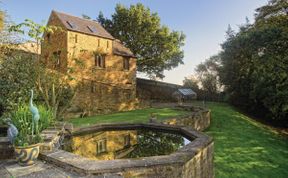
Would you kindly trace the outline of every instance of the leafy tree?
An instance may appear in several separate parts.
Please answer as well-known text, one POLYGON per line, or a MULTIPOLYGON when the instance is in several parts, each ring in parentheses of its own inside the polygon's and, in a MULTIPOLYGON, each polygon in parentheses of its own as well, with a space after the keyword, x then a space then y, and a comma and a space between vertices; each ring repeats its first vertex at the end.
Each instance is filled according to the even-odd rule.
MULTIPOLYGON (((36 59, 32 65, 32 63, 28 64, 30 67, 22 65, 23 70, 31 70, 35 71, 34 75, 30 77, 33 79, 35 88, 36 88, 39 95, 39 100, 44 102, 48 108, 53 112, 53 116, 59 118, 64 111, 69 105, 75 95, 76 88, 70 86, 69 83, 73 79, 70 74, 73 72, 73 68, 68 70, 67 74, 63 75, 55 70, 52 71, 47 69, 45 65, 41 63, 40 55, 36 55, 36 59)), ((35 40, 37 47, 35 53, 39 54, 39 47, 41 43, 44 39, 43 38, 43 33, 54 33, 57 31, 61 32, 61 28, 54 26, 45 26, 34 22, 28 19, 27 19, 22 23, 11 26, 9 30, 12 32, 17 32, 21 34, 27 34, 30 38, 35 40)), ((16 88, 13 88, 15 92, 16 88)))
POLYGON ((229 36, 226 41, 222 44, 221 61, 221 66, 219 69, 219 74, 221 82, 225 85, 225 88, 230 97, 230 101, 234 104, 242 107, 254 113, 265 113, 269 118, 284 119, 288 119, 288 94, 287 90, 288 84, 288 57, 287 59, 288 49, 287 41, 288 39, 288 17, 286 13, 279 12, 275 9, 281 10, 285 1, 273 1, 268 5, 261 8, 261 13, 256 16, 256 21, 254 24, 241 26, 240 30, 237 34, 229 36))
POLYGON ((157 13, 152 13, 149 8, 144 7, 141 3, 135 5, 131 5, 129 9, 118 3, 112 16, 112 19, 105 18, 101 12, 98 16, 98 22, 116 38, 122 41, 137 57, 137 70, 146 73, 149 77, 154 76, 162 78, 164 77, 163 72, 165 70, 170 70, 176 67, 180 64, 183 64, 183 60, 184 54, 181 48, 184 44, 185 35, 181 32, 174 31, 170 31, 169 28, 160 24, 160 19, 157 13))
POLYGON ((22 56, 11 55, 13 50, 21 40, 19 38, 15 33, 9 33, 8 29, 10 24, 13 23, 9 19, 8 15, 1 10, 2 16, 1 22, 3 22, 2 30, 0 30, 0 74, 0 117, 6 109, 9 110, 19 102, 23 99, 20 95, 26 93, 25 86, 21 88, 14 81, 21 81, 19 82, 26 81, 28 86, 30 86, 30 79, 24 74, 23 76, 23 69, 20 68, 21 59, 29 61, 33 58, 26 56, 20 57, 22 56), (12 89, 15 88, 15 90, 12 89))
POLYGON ((255 17, 256 21, 259 21, 267 19, 274 16, 283 15, 288 15, 288 1, 286 0, 269 0, 268 4, 257 9, 256 8, 256 12, 255 17))
POLYGON ((219 79, 218 72, 220 64, 220 55, 216 55, 214 56, 213 56, 196 66, 195 71, 201 87, 204 92, 205 96, 208 100, 215 100, 217 97, 218 99, 218 93, 219 93, 221 89, 221 85, 219 79))
POLYGON ((198 93, 199 89, 200 91, 198 84, 199 82, 196 77, 190 76, 192 77, 185 77, 183 81, 183 86, 190 88, 197 93, 198 93))
POLYGON ((0 64, 0 100, 0 104, 4 110, 9 111, 17 107, 18 103, 28 102, 28 98, 30 89, 34 87, 36 78, 36 72, 33 68, 35 61, 35 57, 31 55, 13 55, 0 64))

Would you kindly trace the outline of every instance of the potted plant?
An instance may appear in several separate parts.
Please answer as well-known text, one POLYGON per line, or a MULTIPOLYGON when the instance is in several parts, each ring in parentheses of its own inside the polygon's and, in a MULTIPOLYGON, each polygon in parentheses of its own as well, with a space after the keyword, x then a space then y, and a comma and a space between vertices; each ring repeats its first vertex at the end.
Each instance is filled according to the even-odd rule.
POLYGON ((22 166, 26 166, 33 165, 38 157, 41 143, 43 139, 42 138, 39 133, 33 136, 29 135, 25 135, 19 134, 16 138, 14 143, 14 147, 15 155, 17 162, 22 166))
POLYGON ((42 130, 46 129, 53 121, 53 112, 49 110, 42 106, 39 107, 39 109, 33 105, 32 101, 33 95, 33 91, 31 91, 30 106, 21 104, 10 114, 11 119, 7 119, 8 127, 7 134, 10 141, 14 147, 16 159, 20 165, 25 166, 33 165, 39 154, 40 145, 43 140, 40 134, 42 130))
POLYGON ((40 144, 43 140, 40 134, 39 130, 34 133, 32 133, 32 128, 31 115, 26 105, 21 105, 16 108, 17 109, 10 114, 11 119, 9 118, 5 120, 8 125, 7 135, 9 140, 13 146, 14 148, 15 156, 18 163, 22 166, 26 166, 33 165, 39 154, 39 150, 40 144))

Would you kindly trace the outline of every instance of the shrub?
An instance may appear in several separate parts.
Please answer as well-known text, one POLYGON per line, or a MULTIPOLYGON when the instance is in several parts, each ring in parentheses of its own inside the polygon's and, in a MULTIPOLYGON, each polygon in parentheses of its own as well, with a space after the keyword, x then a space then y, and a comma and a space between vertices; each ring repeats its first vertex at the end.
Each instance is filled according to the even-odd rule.
POLYGON ((54 122, 53 116, 53 112, 52 111, 47 109, 43 106, 42 105, 38 106, 39 113, 40 115, 40 119, 38 123, 38 129, 34 137, 30 136, 32 135, 32 113, 31 113, 28 105, 26 105, 20 104, 14 112, 11 112, 10 116, 12 120, 12 123, 15 125, 19 132, 14 144, 18 146, 24 146, 41 142, 43 140, 42 139, 39 134, 43 130, 45 129, 54 122))

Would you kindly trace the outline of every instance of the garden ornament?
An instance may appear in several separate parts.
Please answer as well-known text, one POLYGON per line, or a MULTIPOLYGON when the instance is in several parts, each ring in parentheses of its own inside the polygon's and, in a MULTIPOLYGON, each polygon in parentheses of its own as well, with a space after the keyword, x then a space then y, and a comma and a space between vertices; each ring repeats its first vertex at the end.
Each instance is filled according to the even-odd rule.
POLYGON ((32 114, 32 136, 34 132, 34 126, 37 133, 38 129, 38 122, 40 118, 39 112, 37 107, 33 105, 33 90, 31 89, 30 105, 29 107, 32 114))
POLYGON ((18 134, 18 130, 15 126, 15 125, 12 124, 12 120, 9 118, 8 117, 6 121, 9 127, 8 126, 7 135, 9 140, 12 145, 15 139, 18 134))

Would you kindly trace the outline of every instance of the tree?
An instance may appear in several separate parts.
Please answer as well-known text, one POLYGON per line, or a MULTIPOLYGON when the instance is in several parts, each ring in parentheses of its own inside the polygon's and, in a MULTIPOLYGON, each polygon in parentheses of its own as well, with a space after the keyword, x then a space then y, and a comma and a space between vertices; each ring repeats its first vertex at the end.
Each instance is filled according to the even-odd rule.
POLYGON ((31 55, 20 55, 14 54, 14 55, 9 57, 9 58, 4 60, 0 65, 0 97, 0 104, 4 111, 8 112, 17 107, 21 103, 28 102, 28 98, 30 89, 34 87, 36 78, 36 72, 33 67, 35 62, 35 57, 31 55))
POLYGON ((217 55, 213 56, 196 66, 195 70, 197 78, 198 78, 200 86, 205 93, 205 98, 207 98, 209 100, 216 100, 221 89, 221 85, 219 79, 218 72, 220 65, 220 55, 217 55))
POLYGON ((259 13, 254 24, 250 25, 241 26, 239 32, 233 36, 229 37, 222 45, 221 60, 221 66, 219 70, 220 81, 225 85, 226 92, 229 94, 230 101, 234 104, 254 113, 265 113, 267 117, 277 119, 288 119, 288 94, 287 90, 288 84, 288 56, 287 58, 288 50, 287 39, 288 33, 288 17, 286 13, 282 13, 282 7, 288 7, 284 4, 288 1, 280 1, 270 1, 270 5, 264 6, 257 10, 259 13))
MULTIPOLYGON (((72 79, 71 74, 74 70, 70 68, 67 73, 64 75, 60 73, 55 70, 48 70, 45 65, 41 63, 40 55, 37 55, 34 64, 30 63, 31 67, 21 66, 27 70, 34 70, 36 75, 33 79, 35 88, 39 94, 38 100, 43 101, 49 109, 53 111, 53 116, 58 119, 60 116, 69 105, 76 93, 77 86, 73 87, 70 86, 69 83, 72 79)), ((45 26, 34 22, 26 18, 25 22, 15 25, 11 26, 9 30, 12 32, 17 32, 21 34, 25 34, 36 41, 37 47, 35 53, 39 54, 40 46, 41 42, 44 40, 43 35, 45 33, 54 33, 57 31, 61 32, 62 28, 55 26, 45 26)))
POLYGON ((283 15, 288 15, 288 1, 286 0, 269 0, 268 4, 257 9, 256 8, 255 20, 258 21, 264 20, 274 16, 283 15))
POLYGON ((176 67, 180 64, 183 64, 183 60, 184 54, 181 48, 184 44, 185 35, 182 32, 172 31, 167 27, 160 24, 160 19, 157 13, 152 13, 149 8, 144 7, 140 2, 127 8, 120 4, 116 5, 115 12, 112 16, 112 19, 106 19, 100 11, 97 19, 99 23, 115 37, 123 42, 137 57, 137 71, 146 73, 149 77, 154 76, 162 78, 164 77, 163 72, 165 70, 170 70, 176 67))
POLYGON ((199 82, 196 77, 192 76, 188 77, 185 77, 183 81, 183 86, 186 87, 190 88, 197 93, 198 93, 199 89, 198 82, 199 84, 199 82))
POLYGON ((2 30, 0 30, 0 77, 0 117, 5 110, 9 110, 24 99, 22 96, 26 94, 26 86, 30 86, 31 82, 30 81, 33 77, 28 76, 23 73, 25 69, 20 68, 22 59, 29 61, 33 58, 30 56, 28 57, 27 55, 22 57, 17 55, 11 55, 13 51, 17 46, 17 44, 22 40, 14 33, 9 33, 8 28, 13 23, 9 20, 9 16, 4 12, 0 11, 2 19, 1 20, 2 26, 2 30), (17 80, 21 83, 25 81, 28 85, 21 87, 16 82, 17 80))

